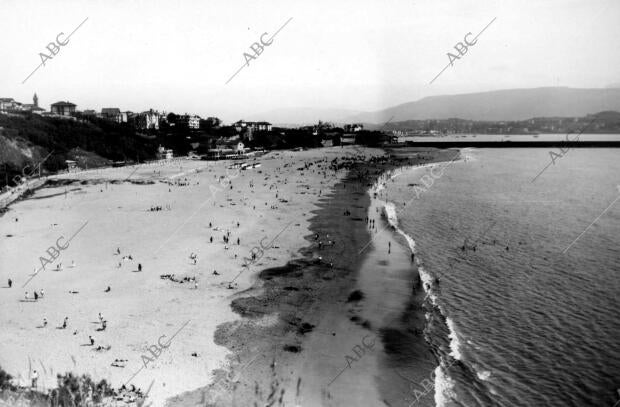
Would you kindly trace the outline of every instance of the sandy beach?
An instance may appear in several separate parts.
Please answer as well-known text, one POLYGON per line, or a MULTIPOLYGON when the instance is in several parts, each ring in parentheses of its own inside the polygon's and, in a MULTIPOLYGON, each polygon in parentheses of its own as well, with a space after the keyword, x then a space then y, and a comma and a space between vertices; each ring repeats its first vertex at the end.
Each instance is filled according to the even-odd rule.
MULTIPOLYGON (((376 218, 377 228, 382 221, 367 192, 372 181, 384 171, 402 163, 396 160, 358 166, 352 172, 342 159, 358 154, 358 150, 339 147, 295 152, 272 152, 251 162, 261 166, 240 171, 230 168, 233 162, 190 161, 97 170, 54 176, 46 187, 17 202, 0 219, 0 273, 2 300, 0 365, 27 385, 34 370, 39 371, 39 389, 54 387, 56 372, 88 373, 96 379, 106 378, 115 388, 125 384, 150 389, 148 401, 158 405, 220 405, 251 405, 251 400, 284 405, 351 405, 371 397, 376 400, 390 398, 393 386, 383 386, 375 376, 387 362, 382 357, 386 336, 377 331, 383 318, 407 307, 413 279, 406 250, 393 240, 391 257, 384 259, 386 235, 378 237, 365 254, 359 252, 372 234, 365 217, 376 218), (347 365, 345 357, 367 335, 372 334, 377 347, 330 385, 331 378, 347 365), (402 279, 395 297, 385 297, 386 279, 402 279), (389 273, 375 282, 372 271, 377 263, 389 273), (356 288, 364 293, 364 300, 346 300, 356 288), (351 391, 353 385, 359 389, 359 381, 367 382, 366 391, 351 391), (33 292, 45 293, 35 301, 33 292)), ((384 155, 382 150, 363 149, 366 158, 384 155)), ((416 163, 415 157, 402 165, 416 163)))
MULTIPOLYGON (((300 259, 295 259, 284 266, 264 270, 260 274, 260 289, 248 291, 247 295, 233 301, 233 307, 245 319, 224 324, 216 332, 216 341, 235 351, 236 361, 230 372, 218 372, 214 385, 174 398, 172 406, 213 405, 285 405, 298 406, 391 405, 409 405, 413 400, 412 381, 427 377, 435 366, 435 362, 422 337, 413 333, 411 326, 423 329, 424 317, 421 307, 424 297, 422 290, 413 291, 413 286, 418 283, 417 271, 410 261, 409 247, 381 218, 380 202, 369 194, 374 182, 387 172, 397 167, 453 159, 454 152, 424 152, 417 154, 407 151, 401 156, 351 167, 348 177, 337 184, 331 194, 321 201, 311 220, 310 233, 300 259), (370 228, 366 218, 375 220, 375 228, 370 228), (362 292, 362 298, 356 298, 355 292, 362 292), (387 254, 389 240, 392 252, 387 254)), ((432 396, 419 405, 432 405, 432 396)))

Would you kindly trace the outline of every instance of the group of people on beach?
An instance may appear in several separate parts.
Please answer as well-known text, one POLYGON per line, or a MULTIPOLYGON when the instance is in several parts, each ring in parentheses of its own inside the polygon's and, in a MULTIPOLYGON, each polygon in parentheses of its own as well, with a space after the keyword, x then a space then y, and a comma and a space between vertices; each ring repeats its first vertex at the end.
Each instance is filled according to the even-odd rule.
MULTIPOLYGON (((32 299, 35 301, 37 301, 40 299, 38 298, 43 298, 45 294, 43 289, 38 290, 40 291, 35 290, 33 291, 33 295, 32 299)), ((30 301, 31 299, 29 296, 29 292, 27 291, 25 291, 24 301, 30 301)), ((13 284, 9 278, 10 284, 9 282, 9 287, 13 284)))
MULTIPOLYGON (((162 205, 158 205, 154 206, 152 205, 149 210, 149 211, 153 212, 160 211, 164 210, 164 207, 160 206, 162 205)), ((170 205, 168 204, 165 205, 165 211, 166 210, 170 211, 171 209, 170 205)))
MULTIPOLYGON (((122 263, 126 261, 133 261, 133 255, 129 254, 122 257, 120 262, 118 262, 117 267, 118 268, 122 268, 122 263)), ((117 249, 114 255, 120 255, 121 251, 119 247, 117 247, 117 249)), ((142 264, 138 263, 137 268, 140 273, 142 270, 142 264)), ((111 291, 109 289, 109 285, 108 288, 106 292, 107 292, 111 291)))
MULTIPOLYGON (((352 164, 352 161, 334 159, 330 163, 326 157, 310 162, 305 162, 297 169, 299 173, 310 172, 322 175, 321 185, 328 184, 332 178, 340 172, 348 170, 352 164)), ((265 186, 271 183, 269 187, 270 193, 270 202, 265 202, 265 206, 274 209, 278 209, 278 203, 287 204, 293 199, 288 195, 282 198, 283 193, 278 189, 278 185, 287 184, 289 180, 281 174, 279 167, 273 175, 265 177, 265 186)), ((191 277, 187 276, 181 277, 171 273, 161 274, 159 278, 182 284, 193 284, 194 289, 198 289, 198 279, 195 275, 191 277)), ((214 227, 210 221, 209 228, 222 233, 222 240, 226 251, 229 245, 236 240, 237 246, 240 246, 240 233, 235 233, 234 237, 228 228, 221 229, 214 227)), ((94 331, 88 335, 88 345, 99 352, 108 350, 112 347, 99 344, 100 339, 94 331)), ((318 233, 315 238, 320 250, 325 246, 332 246, 337 243, 328 235, 319 237, 318 233)), ((122 267, 124 262, 128 261, 133 262, 134 258, 130 253, 121 257, 121 250, 119 246, 114 254, 119 256, 118 268, 122 267)), ((99 312, 99 329, 95 330, 101 335, 107 329, 107 321, 99 312)), ((168 184, 172 186, 185 187, 195 184, 187 178, 168 184)), ((151 205, 149 211, 153 212, 165 210, 170 210, 170 205, 151 205)), ((111 365, 120 368, 125 367, 126 359, 116 359, 111 365)), ((189 256, 190 262, 194 265, 198 265, 198 253, 191 252, 189 256)), ((244 195, 242 199, 236 203, 240 202, 256 209, 251 200, 244 195)), ((60 329, 67 329, 69 324, 69 317, 65 316, 60 329)), ((35 301, 44 296, 43 289, 34 292, 35 301)), ((366 217, 366 222, 371 228, 375 229, 374 220, 366 217)), ((257 184, 256 181, 250 181, 250 189, 253 194, 257 184)), ((304 184, 298 186, 304 193, 311 188, 304 184)), ((228 288, 232 289, 238 286, 234 280, 228 283, 228 288)), ((234 220, 232 229, 240 227, 240 221, 234 220)), ((351 216, 351 212, 348 208, 344 210, 344 216, 351 216)), ((242 193, 238 190, 235 192, 231 181, 230 185, 231 193, 242 193)), ((43 317, 43 328, 48 324, 47 318, 43 317)), ((220 272, 213 270, 213 276, 220 276, 220 272)), ((62 263, 58 263, 57 267, 58 271, 62 270, 62 263)), ((142 271, 142 264, 138 262, 138 271, 142 271)), ((108 285, 104 292, 110 292, 112 288, 108 285)), ((251 252, 252 259, 256 259, 256 253, 251 252)), ((324 262, 333 267, 333 263, 329 261, 324 262)), ((79 331, 75 330, 72 334, 76 335, 79 331)), ((12 286, 12 282, 9 278, 9 286, 12 286)), ((213 236, 208 240, 213 243, 213 236)), ((284 167, 292 165, 287 163, 284 167)), ((69 291, 77 294, 77 291, 69 291)), ((28 299, 28 292, 25 297, 28 299)))

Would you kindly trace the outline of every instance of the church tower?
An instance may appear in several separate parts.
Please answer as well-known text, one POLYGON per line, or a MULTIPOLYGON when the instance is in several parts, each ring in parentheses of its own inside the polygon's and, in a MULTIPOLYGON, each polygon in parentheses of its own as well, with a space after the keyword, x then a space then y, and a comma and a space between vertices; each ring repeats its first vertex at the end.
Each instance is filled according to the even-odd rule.
POLYGON ((36 93, 35 93, 33 97, 34 107, 39 107, 38 102, 38 97, 36 93))

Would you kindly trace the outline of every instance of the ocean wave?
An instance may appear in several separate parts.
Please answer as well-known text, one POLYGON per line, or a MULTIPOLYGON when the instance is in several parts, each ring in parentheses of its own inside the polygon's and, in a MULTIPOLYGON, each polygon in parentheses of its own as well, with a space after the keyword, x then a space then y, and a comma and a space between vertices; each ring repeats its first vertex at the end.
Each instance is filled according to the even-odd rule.
POLYGON ((491 374, 491 372, 489 371, 482 371, 480 372, 476 372, 479 379, 485 381, 486 381, 490 378, 491 374))
POLYGON ((450 347, 451 351, 449 355, 458 360, 462 360, 461 347, 461 343, 458 337, 454 323, 451 318, 447 317, 446 319, 446 323, 449 329, 450 347))
POLYGON ((444 407, 450 399, 455 399, 456 395, 454 391, 455 382, 446 374, 441 366, 438 366, 435 370, 435 403, 437 407, 444 407))
POLYGON ((391 202, 386 202, 383 207, 383 211, 389 224, 396 230, 399 230, 398 225, 398 220, 396 212, 396 208, 394 204, 391 202))
POLYGON ((433 306, 440 308, 437 300, 437 296, 433 290, 432 291, 433 278, 424 268, 424 267, 418 264, 418 270, 422 284, 423 288, 425 291, 433 306))
MULTIPOLYGON (((444 373, 441 364, 435 369, 435 400, 438 407, 444 406, 449 399, 455 399, 456 395, 454 391, 454 382, 448 375, 444 373)), ((433 306, 440 314, 446 315, 439 304, 437 294, 434 290, 434 279, 432 275, 423 268, 418 256, 416 262, 420 278, 425 291, 433 306)), ((395 230, 405 238, 412 253, 415 253, 415 240, 398 226, 398 218, 396 212, 396 206, 391 202, 386 202, 383 208, 383 211, 388 222, 395 230)), ((448 336, 450 340, 449 344, 451 357, 456 360, 462 360, 461 347, 461 343, 457 334, 453 320, 446 316, 446 322, 449 332, 448 336)), ((425 316, 427 323, 432 319, 430 313, 426 311, 425 316)), ((491 375, 489 372, 487 377, 491 375)))
MULTIPOLYGON (((435 400, 437 406, 444 406, 448 400, 457 398, 453 388, 455 383, 451 377, 442 369, 443 361, 440 364, 435 370, 435 400)), ((435 283, 435 279, 422 265, 420 258, 416 255, 415 260, 424 291, 426 292, 426 297, 431 303, 436 312, 445 317, 445 313, 438 301, 438 293, 434 291, 435 283)), ((392 202, 383 202, 382 213, 390 226, 398 233, 404 237, 412 253, 416 253, 416 243, 414 239, 399 227, 399 223, 396 205, 392 202)), ((374 183, 368 192, 372 199, 379 191, 385 190, 387 181, 403 173, 416 169, 430 168, 440 164, 434 163, 424 165, 408 167, 386 174, 374 183)), ((446 317, 446 323, 449 332, 448 336, 450 341, 450 351, 449 355, 454 359, 460 360, 462 356, 460 352, 461 345, 452 320, 446 317)), ((432 311, 425 313, 425 318, 428 324, 433 320, 432 311)))

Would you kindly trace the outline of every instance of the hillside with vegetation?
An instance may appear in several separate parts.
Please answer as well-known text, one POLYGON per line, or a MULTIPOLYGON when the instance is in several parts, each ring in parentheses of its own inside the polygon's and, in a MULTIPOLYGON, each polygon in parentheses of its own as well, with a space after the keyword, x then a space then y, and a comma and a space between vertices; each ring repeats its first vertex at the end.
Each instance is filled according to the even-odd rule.
POLYGON ((81 168, 91 168, 109 165, 115 161, 142 161, 155 158, 157 141, 147 136, 138 134, 132 126, 96 118, 89 120, 79 119, 73 120, 60 118, 44 117, 34 114, 1 114, 0 119, 0 186, 13 185, 12 179, 17 175, 30 174, 41 162, 41 174, 60 171, 67 168, 66 160, 76 161, 81 168))

